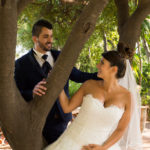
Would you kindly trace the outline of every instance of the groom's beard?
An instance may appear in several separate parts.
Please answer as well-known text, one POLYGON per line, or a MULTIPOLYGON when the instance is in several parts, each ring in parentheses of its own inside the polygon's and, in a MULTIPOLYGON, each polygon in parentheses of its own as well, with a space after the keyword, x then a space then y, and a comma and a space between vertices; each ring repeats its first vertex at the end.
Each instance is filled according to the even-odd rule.
POLYGON ((52 47, 52 42, 48 42, 44 44, 42 43, 38 40, 38 44, 41 49, 47 52, 48 51, 50 51, 52 47))

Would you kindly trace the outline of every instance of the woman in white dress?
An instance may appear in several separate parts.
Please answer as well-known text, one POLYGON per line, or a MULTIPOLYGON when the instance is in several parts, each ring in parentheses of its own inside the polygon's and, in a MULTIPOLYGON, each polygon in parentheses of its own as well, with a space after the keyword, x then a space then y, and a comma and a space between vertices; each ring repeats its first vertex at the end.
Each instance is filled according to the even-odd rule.
MULTIPOLYGON (((76 108, 81 105, 80 111, 78 115, 73 122, 60 137, 57 141, 48 146, 45 150, 141 150, 141 139, 140 132, 138 132, 138 139, 134 137, 132 138, 130 136, 131 128, 129 131, 129 126, 133 126, 133 120, 131 125, 132 116, 133 112, 133 102, 131 94, 127 89, 119 85, 118 79, 122 78, 125 74, 126 66, 126 59, 121 56, 117 51, 110 51, 102 54, 103 57, 100 62, 97 66, 98 70, 98 74, 97 76, 103 79, 98 81, 92 80, 86 81, 74 95, 69 101, 63 90, 59 97, 62 108, 65 113, 72 112, 76 108), (128 141, 130 140, 132 141, 133 138, 133 142, 128 141)), ((118 50, 118 51, 122 51, 127 52, 127 50, 121 43, 118 50)), ((136 124, 135 128, 139 129, 139 121, 136 120, 136 124)), ((137 129, 135 132, 137 133, 137 129)))

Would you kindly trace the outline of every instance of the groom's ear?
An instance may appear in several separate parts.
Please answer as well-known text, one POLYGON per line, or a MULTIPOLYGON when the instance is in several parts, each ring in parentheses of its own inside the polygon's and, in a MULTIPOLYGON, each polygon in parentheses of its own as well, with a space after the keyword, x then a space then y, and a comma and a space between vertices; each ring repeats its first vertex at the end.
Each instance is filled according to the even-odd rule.
POLYGON ((37 42, 37 37, 36 36, 32 36, 32 39, 34 43, 37 42))

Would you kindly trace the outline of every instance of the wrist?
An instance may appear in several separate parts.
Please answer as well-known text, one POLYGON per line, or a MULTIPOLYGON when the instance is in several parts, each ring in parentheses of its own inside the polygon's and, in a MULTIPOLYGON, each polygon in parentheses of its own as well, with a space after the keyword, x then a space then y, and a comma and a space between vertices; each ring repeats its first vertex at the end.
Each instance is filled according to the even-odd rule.
POLYGON ((103 149, 106 150, 109 148, 105 142, 104 142, 102 146, 103 149))

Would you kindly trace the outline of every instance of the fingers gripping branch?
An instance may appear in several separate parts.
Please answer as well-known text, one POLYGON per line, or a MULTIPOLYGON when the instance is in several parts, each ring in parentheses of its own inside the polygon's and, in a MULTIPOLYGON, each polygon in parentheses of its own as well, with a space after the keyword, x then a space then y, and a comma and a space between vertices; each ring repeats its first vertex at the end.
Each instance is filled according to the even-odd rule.
POLYGON ((120 0, 122 1, 118 0, 115 0, 115 4, 117 8, 118 20, 118 28, 120 33, 122 27, 128 19, 129 17, 129 11, 128 0, 120 0))

